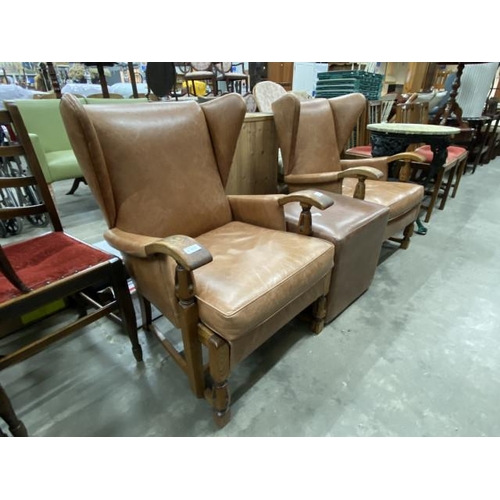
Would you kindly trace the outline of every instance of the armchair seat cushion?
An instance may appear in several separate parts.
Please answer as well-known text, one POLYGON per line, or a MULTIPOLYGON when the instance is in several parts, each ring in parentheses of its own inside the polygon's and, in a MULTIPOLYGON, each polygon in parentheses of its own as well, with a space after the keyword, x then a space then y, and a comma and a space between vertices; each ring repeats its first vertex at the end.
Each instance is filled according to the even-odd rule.
POLYGON ((51 175, 53 181, 62 180, 70 178, 82 177, 82 172, 73 150, 63 150, 61 151, 57 151, 46 153, 47 162, 50 169, 51 175))
MULTIPOLYGON (((421 203, 424 195, 424 190, 422 186, 416 184, 400 182, 387 182, 366 180, 365 200, 377 204, 389 207, 389 222, 410 211, 421 203)), ((342 190, 342 194, 352 197, 358 180, 354 178, 347 178, 343 180, 342 190)))
POLYGON ((231 343, 255 329, 289 304, 326 276, 325 294, 328 289, 330 272, 333 266, 334 247, 331 243, 321 240, 283 231, 276 231, 240 222, 231 222, 195 238, 210 251, 213 257, 212 262, 194 271, 196 292, 201 321, 231 343))

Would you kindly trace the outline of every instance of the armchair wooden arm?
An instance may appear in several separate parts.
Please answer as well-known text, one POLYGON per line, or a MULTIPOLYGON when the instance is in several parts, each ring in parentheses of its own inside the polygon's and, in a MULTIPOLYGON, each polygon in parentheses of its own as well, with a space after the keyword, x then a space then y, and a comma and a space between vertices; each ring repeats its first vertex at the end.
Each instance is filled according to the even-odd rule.
POLYGON ((301 184, 299 185, 311 184, 318 185, 326 190, 341 194, 341 186, 340 182, 345 178, 354 177, 358 177, 358 182, 355 189, 354 198, 360 199, 364 199, 365 193, 365 179, 381 180, 385 174, 376 168, 364 166, 356 166, 342 171, 329 172, 310 174, 305 174, 289 175, 285 177, 285 181, 290 184, 301 184), (335 189, 335 184, 340 185, 335 189))
POLYGON ((180 265, 186 270, 191 271, 211 262, 213 258, 209 251, 194 239, 190 237, 182 235, 174 235, 152 243, 148 244, 145 249, 147 255, 162 254, 170 256, 180 265))
POLYGON ((293 193, 282 197, 278 201, 279 205, 283 206, 284 205, 291 202, 298 202, 302 205, 300 206, 307 205, 311 208, 313 206, 321 210, 324 210, 329 207, 333 205, 333 199, 326 194, 320 191, 314 190, 301 190, 293 193))
POLYGON ((298 232, 305 235, 310 236, 312 235, 312 219, 311 210, 312 206, 317 208, 323 210, 333 205, 333 199, 328 196, 327 194, 320 191, 310 190, 301 190, 285 196, 278 201, 281 206, 291 202, 299 202, 302 208, 302 211, 299 217, 298 232))
POLYGON ((212 257, 209 251, 194 239, 183 235, 175 235, 164 238, 159 238, 135 234, 123 231, 117 228, 105 231, 104 236, 107 242, 122 253, 144 258, 156 254, 162 254, 170 256, 180 265, 185 269, 190 271, 198 268, 212 261, 212 257))

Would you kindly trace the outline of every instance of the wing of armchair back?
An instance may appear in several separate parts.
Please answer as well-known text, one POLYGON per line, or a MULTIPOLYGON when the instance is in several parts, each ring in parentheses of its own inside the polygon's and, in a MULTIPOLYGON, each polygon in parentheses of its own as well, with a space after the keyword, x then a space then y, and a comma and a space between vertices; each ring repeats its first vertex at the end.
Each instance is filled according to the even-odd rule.
POLYGON ((272 105, 279 142, 283 156, 284 180, 291 192, 309 188, 320 189, 369 201, 389 208, 389 218, 384 237, 401 243, 402 248, 408 247, 413 230, 413 224, 418 216, 424 193, 422 186, 404 182, 387 182, 389 161, 402 161, 408 163, 412 160, 423 160, 420 156, 413 153, 403 153, 389 157, 371 158, 355 160, 342 160, 341 154, 361 113, 364 112, 366 99, 362 94, 356 93, 334 98, 301 101, 291 94, 287 94, 276 101, 272 105), (402 238, 395 236, 403 230, 402 238))
POLYGON ((226 196, 224 190, 246 109, 244 99, 238 94, 230 94, 201 105, 195 102, 171 103, 159 102, 134 105, 83 106, 72 96, 63 96, 61 110, 71 143, 89 184, 104 214, 109 228, 104 236, 108 243, 120 251, 142 301, 145 327, 159 337, 163 345, 187 375, 191 389, 197 397, 204 397, 212 407, 216 425, 224 426, 230 419, 229 393, 227 380, 232 369, 293 318, 314 303, 316 307, 312 322, 314 331, 320 332, 325 318, 325 300, 333 264, 334 247, 330 242, 286 231, 283 204, 297 199, 308 208, 304 217, 311 206, 324 207, 331 205, 331 200, 318 194, 226 196), (179 329, 184 349, 180 352, 158 332, 151 319, 151 302, 179 329), (208 372, 203 362, 203 354, 208 354, 208 372))
MULTIPOLYGON (((61 116, 59 107, 60 99, 44 99, 40 100, 34 99, 16 101, 20 116, 14 122, 16 132, 24 143, 28 162, 38 162, 48 184, 61 180, 72 179, 82 179, 83 174, 72 149, 61 116)), ((77 181, 68 194, 72 194, 78 185, 77 181)))

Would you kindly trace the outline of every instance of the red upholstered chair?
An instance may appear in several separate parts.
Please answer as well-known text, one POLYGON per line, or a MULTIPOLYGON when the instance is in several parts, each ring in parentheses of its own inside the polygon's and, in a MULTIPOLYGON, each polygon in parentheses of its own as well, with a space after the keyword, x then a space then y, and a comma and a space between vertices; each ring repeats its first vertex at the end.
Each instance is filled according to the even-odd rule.
MULTIPOLYGON (((128 287, 124 265, 120 259, 72 237, 64 232, 49 190, 38 164, 30 165, 32 175, 0 178, 0 190, 9 189, 15 192, 30 187, 38 190, 43 203, 28 206, 0 207, 0 221, 14 218, 47 213, 54 229, 44 234, 0 247, 0 326, 3 330, 7 319, 20 318, 44 306, 63 300, 67 306, 76 303, 78 315, 68 324, 58 325, 58 329, 11 352, 0 354, 0 371, 39 352, 58 340, 107 315, 111 316, 122 325, 130 338, 136 360, 142 360, 142 352, 138 341, 135 315, 128 287), (101 304, 97 301, 94 292, 109 287, 113 295, 107 303, 101 304)), ((16 123, 21 119, 15 102, 8 102, 6 111, 0 111, 0 123, 12 124, 16 129, 16 123)), ((21 132, 18 136, 19 144, 0 147, 0 156, 4 158, 25 153, 22 144, 29 139, 21 132)), ((22 335, 21 329, 16 335, 22 335)))

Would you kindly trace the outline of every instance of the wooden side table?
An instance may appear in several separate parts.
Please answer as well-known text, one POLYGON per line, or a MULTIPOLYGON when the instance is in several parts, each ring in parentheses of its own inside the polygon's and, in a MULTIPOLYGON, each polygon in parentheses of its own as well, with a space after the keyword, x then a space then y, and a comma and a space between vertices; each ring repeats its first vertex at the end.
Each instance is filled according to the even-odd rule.
POLYGON ((247 113, 240 133, 228 181, 226 187, 226 193, 234 195, 239 194, 273 194, 278 192, 278 142, 272 113, 247 113))

